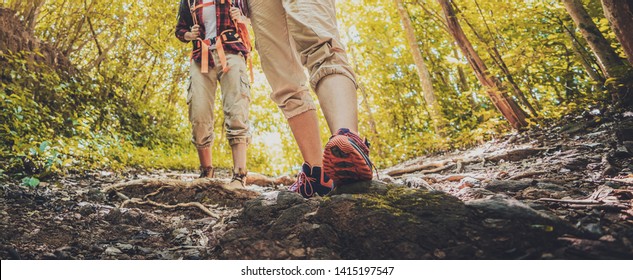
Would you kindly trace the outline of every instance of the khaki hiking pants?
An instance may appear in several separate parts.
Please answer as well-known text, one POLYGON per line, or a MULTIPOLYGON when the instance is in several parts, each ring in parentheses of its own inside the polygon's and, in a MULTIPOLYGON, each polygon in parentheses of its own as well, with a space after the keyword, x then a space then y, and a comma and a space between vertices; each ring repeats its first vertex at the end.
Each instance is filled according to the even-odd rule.
POLYGON ((255 44, 260 56, 263 70, 272 88, 271 98, 279 107, 287 119, 307 111, 316 109, 314 102, 310 96, 303 67, 308 68, 310 87, 315 90, 320 80, 330 74, 340 74, 346 76, 355 83, 355 76, 348 62, 344 47, 340 41, 336 20, 335 0, 249 0, 250 15, 255 35, 255 44))
MULTIPOLYGON (((250 143, 250 135, 248 118, 250 99, 250 86, 244 56, 240 54, 226 54, 228 66, 230 70, 226 73, 222 72, 222 67, 218 63, 205 74, 201 72, 201 64, 191 61, 190 73, 191 79, 187 97, 187 102, 189 109, 189 119, 192 125, 192 141, 196 148, 207 148, 213 144, 214 134, 214 108, 217 85, 219 80, 221 88, 224 116, 224 126, 229 144, 234 145, 240 143, 250 143)), ((217 51, 212 50, 213 61, 220 62, 217 51)))

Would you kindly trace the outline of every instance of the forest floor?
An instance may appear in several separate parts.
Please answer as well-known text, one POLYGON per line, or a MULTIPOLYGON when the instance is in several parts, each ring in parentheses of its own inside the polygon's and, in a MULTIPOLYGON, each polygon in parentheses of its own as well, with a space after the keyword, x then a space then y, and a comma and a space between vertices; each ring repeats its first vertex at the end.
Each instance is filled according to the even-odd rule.
POLYGON ((0 187, 0 259, 9 259, 355 259, 359 258, 418 259, 633 259, 633 113, 628 112, 614 117, 587 114, 565 120, 564 124, 505 136, 470 149, 417 158, 379 172, 380 178, 371 183, 353 186, 350 190, 308 200, 285 190, 292 177, 270 178, 259 175, 251 176, 247 190, 230 190, 223 187, 227 179, 195 179, 197 175, 174 171, 131 171, 119 174, 104 171, 70 175, 41 183, 36 187, 21 186, 18 181, 4 181, 0 187))

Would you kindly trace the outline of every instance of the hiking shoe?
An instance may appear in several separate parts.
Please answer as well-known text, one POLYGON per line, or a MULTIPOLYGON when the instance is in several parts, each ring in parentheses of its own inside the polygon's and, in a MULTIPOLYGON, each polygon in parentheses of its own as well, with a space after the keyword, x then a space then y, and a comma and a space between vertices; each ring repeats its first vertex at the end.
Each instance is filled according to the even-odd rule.
POLYGON ((240 167, 237 171, 233 171, 233 176, 229 184, 228 183, 228 188, 233 189, 241 188, 245 188, 246 184, 247 171, 246 171, 241 168, 240 167))
POLYGON ((201 165, 200 170, 201 173, 199 178, 213 178, 214 176, 214 168, 213 166, 203 167, 201 165))
POLYGON ((312 197, 315 193, 320 196, 324 196, 330 192, 333 188, 333 181, 323 172, 321 167, 316 166, 312 167, 307 163, 302 164, 302 171, 298 175, 297 181, 289 187, 289 190, 300 193, 303 197, 308 198, 312 197))
POLYGON ((337 186, 341 184, 350 183, 360 181, 368 181, 373 179, 372 169, 373 165, 369 158, 369 144, 366 139, 364 142, 359 136, 351 132, 350 129, 342 128, 338 130, 337 134, 332 136, 326 145, 323 160, 324 170, 326 174, 332 178, 337 186))

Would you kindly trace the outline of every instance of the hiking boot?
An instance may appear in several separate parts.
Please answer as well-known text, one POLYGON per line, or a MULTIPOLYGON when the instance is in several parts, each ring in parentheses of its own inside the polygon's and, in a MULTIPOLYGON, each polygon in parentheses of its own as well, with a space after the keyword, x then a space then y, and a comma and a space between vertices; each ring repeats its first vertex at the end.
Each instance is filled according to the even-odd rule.
POLYGON ((201 173, 199 178, 213 178, 214 176, 214 168, 213 166, 203 167, 201 165, 200 170, 201 173))
POLYGON ((373 165, 369 158, 369 144, 366 139, 364 142, 359 136, 351 132, 350 129, 342 128, 338 130, 337 134, 332 136, 325 147, 323 162, 325 174, 332 178, 337 186, 343 184, 361 181, 369 181, 373 178, 372 169, 373 165))
POLYGON ((300 193, 304 198, 309 198, 317 194, 320 196, 324 196, 328 194, 333 188, 333 181, 323 172, 321 167, 316 166, 312 167, 307 163, 302 164, 302 171, 298 175, 297 181, 289 187, 289 190, 300 193))
POLYGON ((232 189, 245 188, 246 184, 247 171, 241 168, 240 167, 237 171, 233 170, 233 176, 230 182, 227 186, 228 188, 232 189))

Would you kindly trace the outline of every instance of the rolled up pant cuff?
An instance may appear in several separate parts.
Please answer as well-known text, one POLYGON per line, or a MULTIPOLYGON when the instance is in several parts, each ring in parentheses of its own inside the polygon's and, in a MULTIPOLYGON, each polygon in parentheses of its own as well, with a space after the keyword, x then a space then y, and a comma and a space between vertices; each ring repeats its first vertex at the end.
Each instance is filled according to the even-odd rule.
POLYGON ((232 138, 228 139, 230 147, 231 146, 239 144, 244 144, 249 145, 251 141, 251 137, 235 137, 237 138, 232 138))

